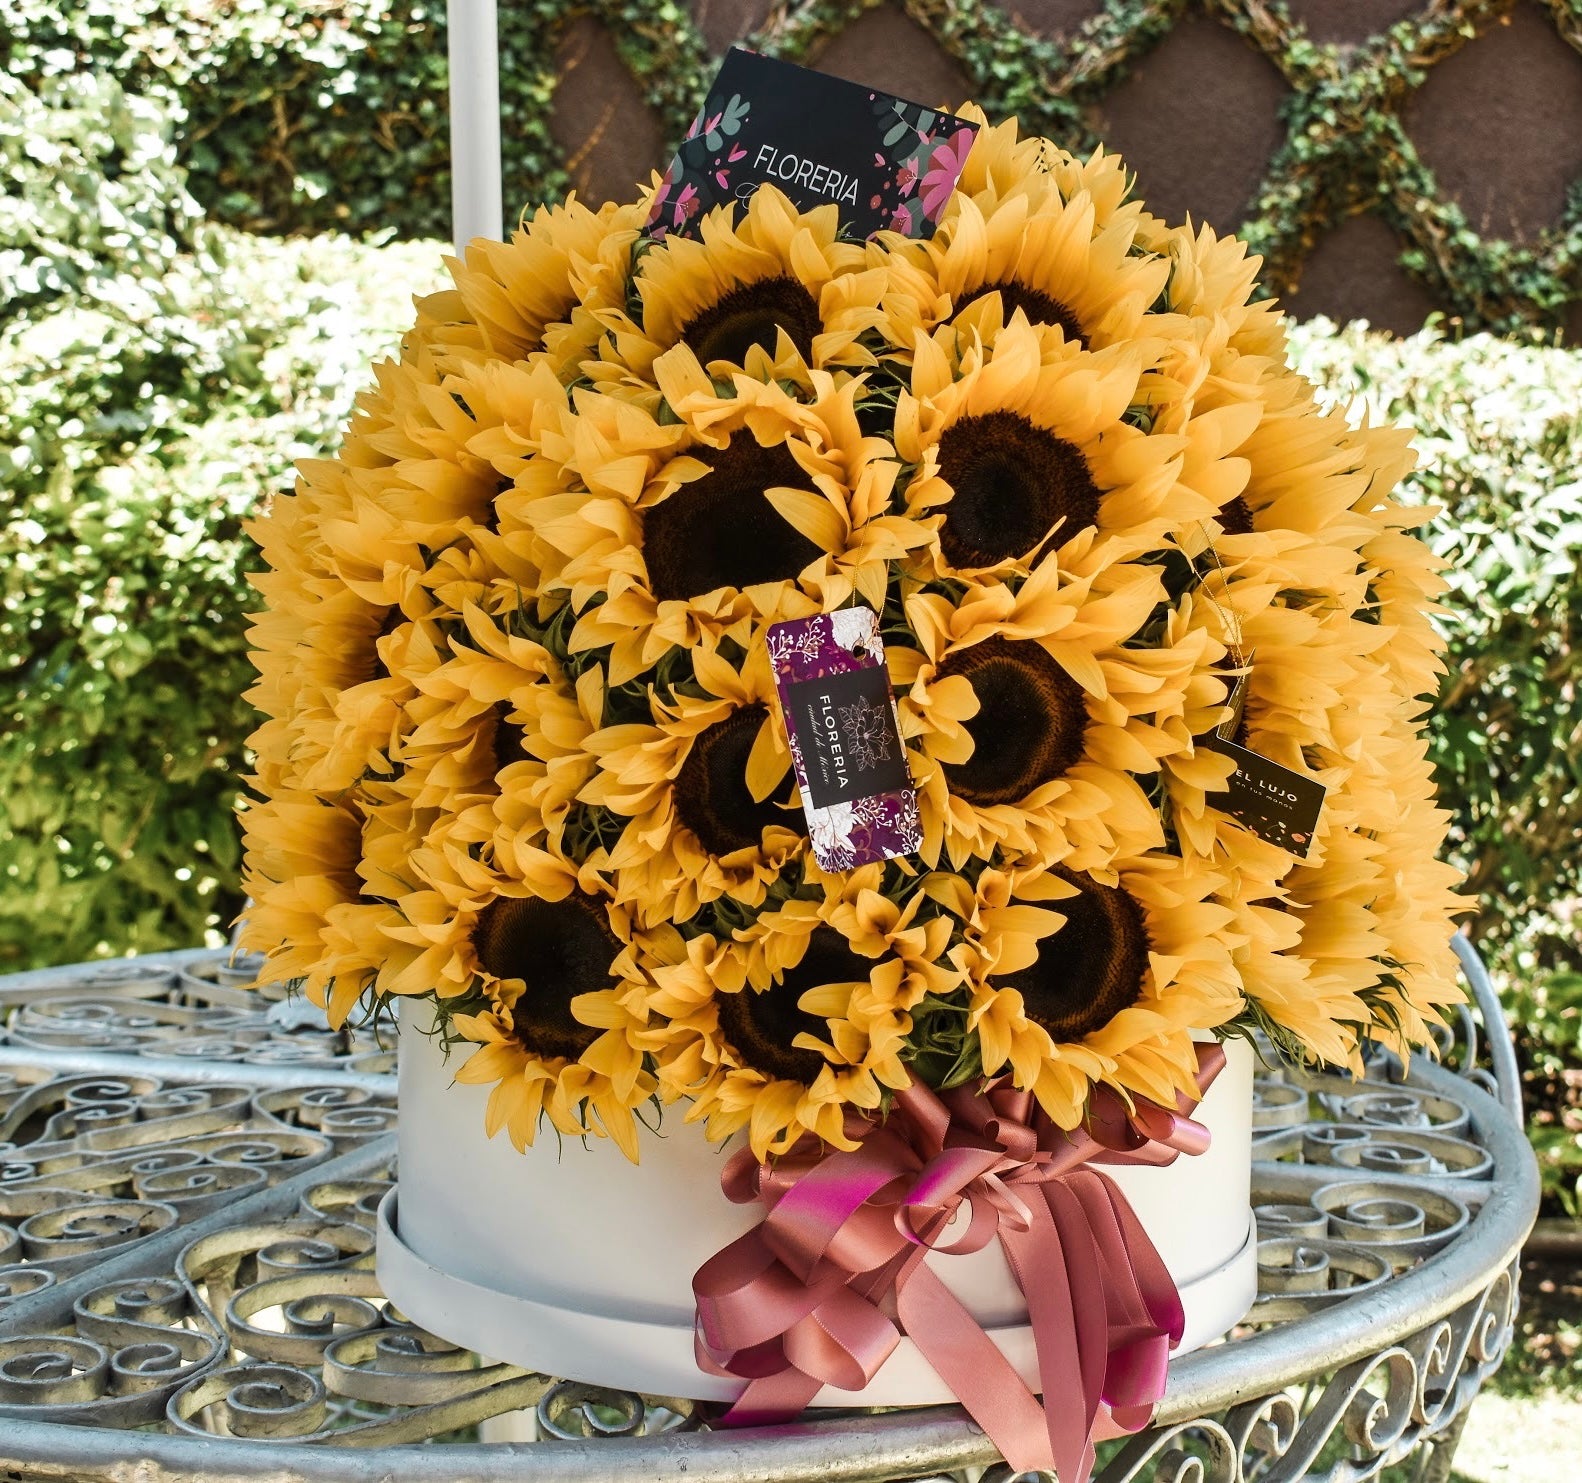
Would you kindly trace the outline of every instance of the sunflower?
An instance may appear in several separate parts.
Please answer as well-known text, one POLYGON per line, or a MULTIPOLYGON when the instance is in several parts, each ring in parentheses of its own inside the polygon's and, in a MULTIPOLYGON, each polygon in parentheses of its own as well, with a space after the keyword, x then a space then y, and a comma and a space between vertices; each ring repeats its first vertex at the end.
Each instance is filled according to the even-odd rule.
POLYGON ((569 197, 563 205, 543 205, 504 243, 475 238, 459 259, 446 259, 455 287, 418 302, 419 325, 440 339, 474 345, 480 359, 510 363, 543 348, 559 373, 572 374, 606 332, 599 314, 625 303, 627 263, 647 213, 642 203, 608 204, 595 211, 569 197))
MULTIPOLYGON (((883 1087, 901 1087, 908 1081, 895 1034, 878 1041, 842 1011, 887 969, 893 979, 907 976, 902 960, 864 951, 826 918, 835 907, 826 902, 795 901, 757 916, 744 943, 704 934, 688 941, 683 952, 653 970, 654 988, 645 999, 653 1019, 643 1043, 653 1053, 663 1100, 691 1099, 687 1121, 704 1121, 709 1138, 721 1140, 743 1130, 758 1158, 785 1152, 807 1134, 841 1149, 857 1146, 845 1129, 847 1109, 874 1110, 880 1105, 883 1087)), ((865 933, 863 948, 877 946, 865 933)))
POLYGON ((960 971, 945 956, 955 925, 938 911, 917 880, 887 881, 883 865, 876 862, 839 875, 828 875, 807 861, 802 874, 807 892, 819 889, 823 896, 801 895, 737 931, 736 939, 747 944, 748 981, 761 989, 794 964, 801 941, 833 943, 832 931, 860 957, 874 960, 863 979, 835 981, 804 993, 800 1007, 829 1021, 833 1046, 851 1063, 864 1058, 883 1069, 887 1086, 896 1084, 893 1056, 906 1055, 913 1024, 910 1013, 927 997, 949 994, 960 982, 960 971))
POLYGON ((657 689, 650 694, 651 724, 625 722, 592 732, 583 743, 596 768, 577 796, 580 802, 607 809, 620 821, 621 833, 607 851, 607 864, 622 899, 669 901, 676 920, 689 919, 706 903, 724 897, 757 907, 788 862, 806 847, 806 821, 795 801, 790 754, 778 714, 766 649, 760 644, 737 666, 707 645, 689 655, 694 684, 662 698, 657 689))
POLYGON ((1008 1066, 1014 1085, 1032 1091, 1048 1115, 1063 1128, 1078 1125, 1091 1084, 1102 1081, 1169 1106, 1181 1091, 1195 1092, 1197 1061, 1190 1031, 1212 1029, 1234 1018, 1243 1008, 1233 911, 1213 899, 1221 874, 1158 852, 1118 860, 1113 885, 1074 869, 985 871, 972 891, 958 875, 931 875, 926 888, 964 921, 964 945, 954 954, 968 976, 968 1026, 978 1036, 984 1073, 991 1076, 1008 1066))
POLYGON ((641 235, 649 201, 540 209, 507 243, 472 243, 358 405, 338 453, 311 461, 259 520, 255 773, 245 823, 252 908, 244 939, 341 1019, 390 995, 433 1001, 444 1038, 477 1046, 460 1079, 490 1086, 487 1126, 525 1148, 545 1118, 562 1134, 605 1133, 634 1155, 641 1104, 682 1100, 713 1139, 742 1134, 761 1158, 808 1140, 849 1148, 854 1125, 910 1080, 950 1088, 1007 1076, 1071 1128, 1096 1084, 1168 1104, 1193 1084, 1195 1036, 1266 1031, 1295 1057, 1355 1067, 1370 1039, 1407 1054, 1455 995, 1448 929, 1458 908, 1423 730, 1441 664, 1433 621, 1443 579, 1393 489, 1412 462, 1402 433, 1348 421, 1287 366, 1281 321, 1242 242, 1161 222, 1131 198, 1124 164, 984 122, 932 240, 841 241, 836 207, 799 213, 772 187, 659 240, 641 235), (827 874, 798 801, 766 648, 772 624, 859 607, 875 615, 922 821, 918 856, 827 874), (1216 730, 1325 790, 1305 856, 1260 838, 1219 807, 1231 763, 1204 739, 1216 730))
POLYGON ((489 1006, 476 1013, 453 1013, 449 1022, 460 1036, 481 1046, 457 1069, 458 1082, 492 1086, 485 1121, 489 1137, 503 1128, 519 1151, 532 1144, 542 1115, 563 1135, 607 1135, 633 1163, 639 1160, 635 1111, 653 1096, 657 1083, 645 1069, 638 1039, 643 1021, 624 1007, 633 987, 645 985, 651 945, 619 905, 569 886, 562 896, 500 894, 476 915, 471 937, 489 1006))
POLYGON ((361 820, 355 809, 312 793, 277 786, 269 798, 253 801, 241 813, 245 852, 243 885, 250 901, 246 915, 246 933, 262 945, 270 973, 282 980, 306 979, 323 974, 332 956, 326 952, 326 931, 331 911, 360 899, 361 820))
POLYGON ((502 868, 530 880, 540 869, 568 864, 587 865, 591 880, 604 860, 596 819, 590 819, 576 800, 596 770, 586 742, 600 727, 604 701, 602 677, 597 669, 588 669, 574 683, 563 673, 547 675, 541 682, 516 690, 495 734, 493 750, 500 767, 494 779, 499 790, 492 803, 492 849, 502 868))
POLYGON ((1171 532, 1212 517, 1246 484, 1246 463, 1232 456, 1237 430, 1229 417, 1184 419, 1179 431, 1147 434, 1129 420, 1141 405, 1163 394, 1152 376, 1161 353, 1158 342, 1130 341, 1089 353, 1016 317, 1003 328, 992 304, 965 321, 917 339, 909 387, 899 395, 895 421, 897 455, 916 470, 902 492, 908 513, 938 530, 933 563, 940 576, 964 572, 1008 574, 1025 566, 1047 541, 1060 550, 1076 540, 1090 543, 1092 562, 1128 559, 1160 547, 1171 532))
POLYGON ((800 403, 781 387, 738 377, 735 396, 718 399, 689 351, 679 351, 661 366, 674 422, 662 423, 639 407, 609 395, 584 393, 560 441, 546 443, 541 457, 559 459, 581 479, 583 490, 538 498, 525 507, 524 518, 553 557, 545 560, 545 592, 565 592, 579 617, 570 644, 579 652, 608 648, 610 684, 623 685, 677 650, 728 639, 740 645, 769 623, 835 607, 859 591, 871 600, 883 593, 888 562, 928 540, 927 531, 888 509, 896 465, 887 442, 862 435, 854 410, 853 388, 816 374, 814 400, 800 403))
POLYGON ((737 218, 728 204, 702 218, 698 240, 670 234, 642 252, 630 288, 641 304, 635 317, 614 310, 601 316, 610 333, 601 362, 587 367, 597 383, 640 384, 652 378, 656 360, 677 345, 685 345, 703 366, 725 373, 739 368, 761 381, 804 380, 809 370, 871 363, 860 337, 876 323, 887 280, 883 271, 864 272, 864 248, 839 239, 838 209, 832 204, 800 214, 778 188, 767 185, 758 190, 737 218))
POLYGON ((1032 325, 1052 327, 1069 343, 1097 348, 1133 340, 1151 332, 1144 319, 1164 290, 1172 268, 1169 256, 1143 247, 1136 239, 1143 213, 1136 203, 1110 210, 1083 185, 1063 194, 1049 175, 1035 174, 1021 178, 1007 193, 957 194, 934 238, 892 246, 888 254, 893 289, 887 303, 890 333, 899 344, 909 344, 915 326, 930 330, 940 318, 953 319, 994 296, 1006 321, 1019 311, 1032 325))
MULTIPOLYGON (((797 585, 832 611, 856 596, 876 608, 882 606, 891 566, 931 540, 928 529, 897 509, 896 482, 901 466, 888 439, 864 431, 858 407, 868 385, 862 377, 838 381, 822 371, 811 373, 806 404, 788 404, 782 390, 738 376, 731 397, 720 397, 691 350, 681 345, 661 359, 656 367, 668 406, 707 439, 717 425, 731 426, 740 418, 751 429, 766 428, 772 438, 781 432, 781 418, 790 418, 798 430, 786 440, 798 470, 787 487, 766 489, 764 497, 785 523, 824 553, 824 560, 799 572, 797 585)), ((702 506, 679 517, 687 534, 706 511, 702 506)))
MULTIPOLYGON (((487 462, 466 447, 479 428, 465 395, 471 384, 448 368, 445 358, 426 337, 416 336, 399 361, 377 366, 378 396, 362 400, 337 458, 302 461, 298 490, 310 496, 332 567, 348 581, 382 579, 386 562, 422 575, 426 564, 421 552, 444 550, 475 524, 487 524, 498 479, 487 462)), ((375 600, 392 601, 392 594, 382 588, 375 600)))
POLYGON ((390 758, 398 753, 409 718, 406 707, 415 692, 415 679, 439 664, 439 634, 432 622, 406 621, 398 608, 388 611, 375 638, 371 677, 337 692, 326 692, 326 712, 320 716, 304 715, 302 739, 308 752, 317 758, 311 766, 303 766, 303 786, 329 795, 345 789, 366 774, 390 775, 395 768, 390 758))
MULTIPOLYGON (((1036 136, 1023 136, 1016 118, 993 123, 979 106, 969 102, 959 110, 961 117, 979 125, 977 137, 965 160, 957 185, 957 192, 984 207, 1016 192, 1042 190, 1049 174, 1049 142, 1036 136)), ((886 248, 895 245, 894 239, 886 239, 886 248)))
POLYGON ((746 636, 763 599, 771 603, 817 549, 782 521, 762 493, 798 471, 784 443, 764 445, 747 432, 707 463, 687 452, 691 431, 683 424, 662 424, 646 410, 611 395, 581 392, 556 436, 545 439, 532 471, 539 491, 521 505, 522 518, 543 567, 540 597, 583 614, 573 641, 579 650, 611 648, 608 670, 613 684, 623 684, 643 673, 672 647, 691 647, 703 637, 746 636), (689 536, 706 537, 707 525, 700 517, 695 531, 684 529, 678 516, 696 503, 702 518, 731 496, 742 501, 745 515, 755 520, 761 548, 726 572, 732 556, 718 537, 693 549, 689 536), (645 511, 685 488, 694 496, 654 519, 650 538, 645 511))
POLYGON ((563 678, 557 659, 540 643, 504 628, 475 604, 467 604, 461 617, 469 643, 453 632, 448 642, 450 654, 413 679, 415 692, 405 707, 410 724, 394 756, 401 773, 401 789, 416 807, 455 810, 496 795, 503 770, 526 758, 528 694, 540 685, 563 678))
POLYGON ((1286 340, 1281 311, 1276 300, 1254 298, 1260 261, 1240 239, 1222 236, 1206 225, 1194 232, 1188 227, 1173 227, 1145 213, 1138 223, 1138 244, 1169 259, 1169 274, 1160 309, 1187 321, 1194 337, 1215 346, 1215 359, 1221 362, 1240 357, 1256 359, 1283 371, 1286 340))
MULTIPOLYGON (((1269 557, 1273 542, 1255 559, 1235 556, 1227 539, 1216 544, 1196 542, 1201 549, 1191 557, 1196 583, 1171 615, 1171 623, 1209 636, 1187 685, 1188 702, 1172 724, 1195 739, 1234 720, 1227 738, 1318 781, 1308 759, 1317 745, 1333 739, 1333 725, 1343 724, 1356 671, 1351 644, 1332 642, 1333 634, 1312 609, 1287 605, 1281 592, 1299 581, 1288 562, 1269 557), (1225 705, 1239 691, 1241 708, 1234 718, 1225 705)), ((1171 824, 1179 850, 1189 856, 1214 857, 1223 850, 1258 879, 1289 867, 1291 855, 1230 822, 1208 797, 1223 790, 1233 766, 1222 754, 1190 744, 1160 759, 1171 824)), ((1343 763, 1338 748, 1330 748, 1333 761, 1343 763)))
MULTIPOLYGON (((917 743, 912 762, 923 827, 922 859, 932 866, 944 855, 954 868, 992 855, 1106 872, 1114 855, 1140 854, 1163 843, 1162 821, 1134 774, 1157 773, 1162 759, 1192 746, 1183 726, 1193 672, 1222 651, 1202 629, 1182 633, 1173 648, 1126 647, 1164 595, 1154 569, 1123 563, 1086 576, 1062 568, 1060 555, 1050 554, 1017 587, 1001 582, 962 583, 958 602, 924 592, 909 600, 906 611, 920 651, 888 651, 893 673, 910 686, 900 704, 903 735, 917 743)), ((1083 565, 1086 544, 1081 538, 1062 550, 1083 565)))

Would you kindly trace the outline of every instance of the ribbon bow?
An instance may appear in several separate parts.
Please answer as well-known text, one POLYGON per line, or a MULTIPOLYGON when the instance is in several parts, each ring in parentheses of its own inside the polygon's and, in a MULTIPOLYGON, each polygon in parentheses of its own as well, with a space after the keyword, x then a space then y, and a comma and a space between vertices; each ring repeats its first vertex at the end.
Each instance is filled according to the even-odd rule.
POLYGON ((733 1203, 764 1203, 764 1221, 709 1259, 694 1276, 699 1368, 748 1382, 724 1419, 727 1425, 759 1424, 793 1418, 826 1385, 857 1392, 867 1385, 906 1334, 1017 1471, 1055 1470, 1064 1483, 1085 1483, 1092 1466, 1094 1429, 1102 1403, 1121 1432, 1141 1429, 1164 1391, 1169 1351, 1180 1341, 1184 1320, 1179 1295, 1165 1265, 1121 1192, 1095 1164, 1163 1164, 1208 1148, 1209 1131, 1189 1116, 1225 1063, 1218 1045, 1198 1047, 1198 1098, 1183 1094, 1174 1110, 1136 1100, 1130 1107, 1110 1088, 1095 1088, 1083 1127, 1068 1133, 1049 1121, 1029 1094, 1004 1085, 939 1093, 915 1083, 899 1093, 885 1121, 851 1118, 847 1131, 860 1144, 853 1152, 798 1149, 769 1165, 742 1149, 727 1162, 721 1185, 733 1203), (1042 1403, 924 1258, 980 1250, 997 1237, 1026 1303, 1036 1347, 1042 1403), (964 1207, 966 1228, 946 1242, 946 1228, 964 1207))

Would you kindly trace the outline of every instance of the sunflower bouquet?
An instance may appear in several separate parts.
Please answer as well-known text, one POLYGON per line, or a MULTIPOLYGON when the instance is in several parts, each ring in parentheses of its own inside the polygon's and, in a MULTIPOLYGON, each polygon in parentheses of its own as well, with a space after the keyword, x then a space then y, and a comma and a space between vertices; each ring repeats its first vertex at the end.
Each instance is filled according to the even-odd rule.
POLYGON ((338 456, 302 464, 299 483, 252 527, 261 547, 255 798, 246 812, 249 943, 341 1020, 398 996, 430 998, 463 1082, 490 1086, 486 1128, 525 1148, 541 1128, 607 1135, 635 1160, 646 1107, 679 1103, 719 1141, 742 1132, 759 1158, 809 1142, 851 1148, 851 1113, 880 1115, 900 1088, 1014 1085, 1062 1129, 1079 1126, 1095 1086, 1168 1105, 1195 1084, 1194 1036, 1264 1034, 1291 1056, 1355 1068, 1369 1040, 1406 1053, 1457 993, 1449 943, 1456 875, 1436 858, 1447 818, 1434 801, 1422 721, 1439 666, 1430 618, 1441 579, 1392 490, 1413 457, 1401 431, 1349 424, 1286 365, 1280 316, 1252 294, 1257 263, 1236 240, 1165 225, 1132 199, 1117 157, 1076 158, 1010 124, 982 128, 933 238, 843 239, 834 205, 800 213, 772 186, 701 219, 697 240, 644 233, 651 202, 542 208, 507 242, 473 242, 362 400, 338 456), (812 848, 768 648, 774 625, 860 607, 875 615, 917 809, 916 849, 847 870, 822 869, 812 848), (1247 830, 1222 807, 1231 767, 1218 734, 1323 787, 1324 807, 1305 851, 1247 830))

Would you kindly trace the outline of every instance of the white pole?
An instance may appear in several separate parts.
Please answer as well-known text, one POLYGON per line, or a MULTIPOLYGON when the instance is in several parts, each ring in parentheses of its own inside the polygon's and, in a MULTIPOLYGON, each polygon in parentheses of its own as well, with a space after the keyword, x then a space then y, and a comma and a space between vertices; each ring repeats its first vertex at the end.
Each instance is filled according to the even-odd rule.
POLYGON ((499 77, 496 0, 447 0, 452 184, 453 234, 458 255, 473 237, 503 238, 503 193, 501 163, 499 77))

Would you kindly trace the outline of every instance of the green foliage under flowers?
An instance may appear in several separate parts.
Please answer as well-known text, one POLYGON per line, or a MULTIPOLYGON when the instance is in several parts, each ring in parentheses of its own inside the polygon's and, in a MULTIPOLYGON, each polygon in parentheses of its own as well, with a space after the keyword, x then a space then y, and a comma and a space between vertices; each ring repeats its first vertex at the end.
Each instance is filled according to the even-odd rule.
POLYGON ((239 843, 233 813, 252 713, 241 697, 252 678, 244 641, 252 554, 241 524, 271 490, 288 485, 292 459, 322 450, 338 432, 376 354, 392 349, 411 315, 410 294, 434 283, 441 268, 433 245, 384 250, 335 240, 281 244, 205 227, 184 191, 166 117, 106 78, 53 78, 36 93, 0 76, 0 548, 0 970, 199 942, 228 923, 238 906, 239 843))
MULTIPOLYGON (((1290 90, 1281 112, 1285 136, 1236 229, 1265 257, 1264 286, 1284 294, 1312 245, 1352 212, 1377 210, 1406 242, 1401 264, 1474 329, 1557 324, 1582 290, 1582 191, 1574 190, 1555 224, 1527 244, 1485 238, 1438 186, 1401 121, 1401 107, 1438 61, 1507 18, 1517 0, 1435 0, 1403 17, 1383 16, 1373 37, 1355 48, 1314 41, 1284 0, 1108 0, 1062 36, 1039 36, 1015 20, 1015 5, 940 0, 893 0, 959 64, 975 98, 994 118, 1009 115, 1081 152, 1094 146, 1093 109, 1182 21, 1204 8, 1269 60, 1290 90)), ((214 217, 253 232, 394 230, 404 237, 444 237, 450 227, 444 0, 81 0, 8 0, 0 48, 0 69, 33 85, 84 68, 115 77, 180 116, 179 149, 197 197, 214 217)), ((683 0, 512 0, 499 15, 506 196, 510 210, 558 197, 568 188, 567 162, 550 125, 559 47, 569 23, 591 14, 607 32, 664 139, 680 140, 717 64, 683 0)), ((881 0, 779 0, 752 45, 804 62, 881 0)), ((1563 38, 1582 50, 1582 10, 1575 0, 1538 0, 1563 38)))

